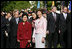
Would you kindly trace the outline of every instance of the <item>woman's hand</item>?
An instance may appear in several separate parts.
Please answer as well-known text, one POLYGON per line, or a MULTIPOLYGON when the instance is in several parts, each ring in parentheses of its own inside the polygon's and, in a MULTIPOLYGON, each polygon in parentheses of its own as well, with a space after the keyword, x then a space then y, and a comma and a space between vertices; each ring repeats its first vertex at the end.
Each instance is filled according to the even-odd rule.
POLYGON ((32 27, 35 27, 35 25, 33 21, 32 23, 32 27))
POLYGON ((31 40, 28 40, 29 44, 31 40))
POLYGON ((43 44, 45 42, 45 38, 43 36, 42 41, 43 44))
POLYGON ((49 34, 49 30, 45 33, 48 34, 49 34))
POLYGON ((20 40, 16 40, 19 42, 20 42, 20 40))

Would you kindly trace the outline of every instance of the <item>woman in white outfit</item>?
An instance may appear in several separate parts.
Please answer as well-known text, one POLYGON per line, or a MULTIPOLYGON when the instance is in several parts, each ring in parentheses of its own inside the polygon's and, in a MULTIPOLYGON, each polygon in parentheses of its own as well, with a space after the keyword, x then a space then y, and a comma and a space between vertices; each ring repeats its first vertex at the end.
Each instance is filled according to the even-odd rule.
POLYGON ((35 21, 35 25, 33 33, 33 34, 32 38, 33 37, 32 41, 35 42, 35 48, 45 48, 45 43, 46 31, 47 22, 45 18, 42 16, 42 12, 39 10, 37 13, 37 14, 39 18, 35 21))

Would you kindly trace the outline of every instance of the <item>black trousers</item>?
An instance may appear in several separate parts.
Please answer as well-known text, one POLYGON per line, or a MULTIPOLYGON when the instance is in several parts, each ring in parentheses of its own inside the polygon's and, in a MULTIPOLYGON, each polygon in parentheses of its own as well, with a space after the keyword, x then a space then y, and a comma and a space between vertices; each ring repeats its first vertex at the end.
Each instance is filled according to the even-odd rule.
POLYGON ((60 33, 59 37, 60 41, 60 44, 62 48, 71 48, 71 31, 72 30, 69 29, 65 30, 65 31, 60 33))
POLYGON ((71 34, 68 35, 67 33, 68 37, 67 38, 67 48, 71 48, 71 34))
POLYGON ((69 31, 65 30, 67 31, 63 32, 64 33, 63 36, 65 44, 65 48, 67 48, 67 32, 69 31))
POLYGON ((60 44, 62 48, 67 48, 67 36, 68 30, 64 30, 66 31, 60 33, 59 37, 60 41, 60 44))
POLYGON ((58 34, 56 30, 54 33, 49 33, 48 36, 48 48, 52 48, 52 44, 54 47, 55 48, 57 48, 58 38, 58 34))
POLYGON ((9 48, 9 37, 5 37, 7 36, 5 34, 1 34, 1 48, 9 48))
POLYGON ((17 37, 11 37, 10 44, 10 48, 17 48, 17 43, 18 45, 17 41, 17 37))
POLYGON ((68 29, 67 36, 67 48, 71 48, 71 29, 72 28, 68 29))
POLYGON ((1 34, 1 48, 5 48, 6 46, 5 47, 6 44, 5 39, 6 41, 5 36, 4 34, 1 34))
POLYGON ((9 48, 9 43, 10 45, 9 41, 9 37, 5 37, 6 39, 6 48, 9 48))
POLYGON ((62 48, 65 48, 65 44, 66 46, 65 41, 67 39, 64 39, 66 35, 65 36, 63 32, 62 31, 59 35, 59 41, 62 48))

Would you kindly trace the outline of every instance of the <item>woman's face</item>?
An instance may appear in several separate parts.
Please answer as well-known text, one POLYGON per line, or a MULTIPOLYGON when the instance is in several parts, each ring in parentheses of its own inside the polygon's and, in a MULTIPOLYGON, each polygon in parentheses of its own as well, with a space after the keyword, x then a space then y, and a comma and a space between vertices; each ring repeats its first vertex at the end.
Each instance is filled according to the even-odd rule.
POLYGON ((37 14, 33 13, 32 14, 33 19, 36 19, 36 15, 37 14))
POLYGON ((42 14, 41 11, 38 11, 37 13, 38 17, 41 17, 42 14))
POLYGON ((42 15, 45 17, 48 15, 44 14, 42 15))
POLYGON ((23 21, 26 22, 27 20, 27 16, 23 16, 23 21))

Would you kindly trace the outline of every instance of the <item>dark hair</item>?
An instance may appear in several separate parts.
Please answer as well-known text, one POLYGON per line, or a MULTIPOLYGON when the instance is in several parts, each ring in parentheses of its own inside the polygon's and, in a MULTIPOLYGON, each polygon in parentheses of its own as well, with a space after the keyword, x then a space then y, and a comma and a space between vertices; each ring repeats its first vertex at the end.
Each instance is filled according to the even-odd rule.
POLYGON ((41 9, 38 9, 36 13, 39 11, 42 13, 43 13, 41 9))
MULTIPOLYGON (((38 17, 36 13, 34 12, 31 12, 36 14, 36 19, 38 19, 38 17)), ((33 20, 33 17, 32 18, 33 20)))
POLYGON ((33 12, 31 13, 35 13, 35 14, 37 13, 33 12))
POLYGON ((28 19, 28 14, 27 13, 23 13, 22 17, 23 19, 23 16, 27 16, 28 19))
POLYGON ((22 11, 18 14, 23 13, 24 13, 24 11, 22 11))
POLYGON ((47 14, 47 12, 45 11, 43 11, 43 14, 47 14))
POLYGON ((32 14, 32 12, 28 12, 28 14, 32 14))
POLYGON ((68 12, 68 7, 64 6, 63 9, 66 7, 68 12))

